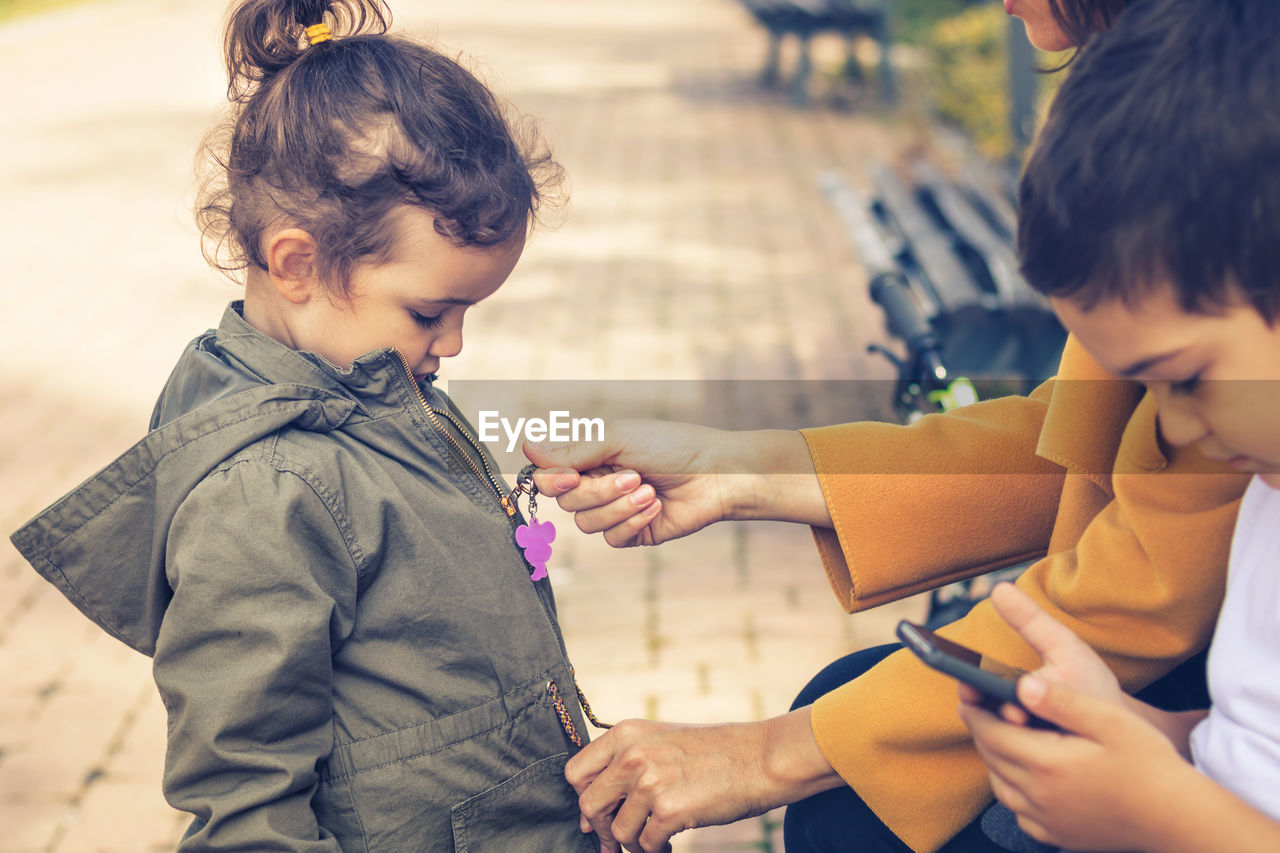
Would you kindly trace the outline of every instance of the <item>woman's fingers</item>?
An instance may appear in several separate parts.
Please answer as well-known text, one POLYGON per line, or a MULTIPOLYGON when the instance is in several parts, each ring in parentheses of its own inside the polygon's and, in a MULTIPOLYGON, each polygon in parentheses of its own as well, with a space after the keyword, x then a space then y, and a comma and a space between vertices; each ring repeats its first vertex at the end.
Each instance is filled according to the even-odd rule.
POLYGON ((650 524, 661 514, 663 507, 661 500, 654 499, 651 503, 620 524, 604 531, 605 542, 613 547, 625 547, 633 545, 649 545, 656 544, 656 537, 646 531, 650 524))
POLYGON ((539 494, 555 498, 562 509, 572 512, 603 506, 619 496, 632 492, 640 486, 642 481, 640 475, 632 469, 607 467, 590 469, 580 472, 570 468, 536 468, 533 478, 539 494))
MULTIPOLYGON (((617 490, 604 489, 599 493, 602 498, 607 498, 607 502, 584 509, 573 510, 575 523, 584 533, 597 533, 609 530, 632 519, 637 515, 650 508, 656 498, 654 486, 647 484, 641 484, 619 494, 617 490)), ((564 501, 571 496, 566 495, 560 500, 564 501)))
POLYGON ((540 494, 552 497, 557 497, 576 488, 581 482, 581 475, 576 469, 560 467, 536 468, 533 474, 533 480, 540 494))
MULTIPOLYGON (((599 441, 581 442, 570 442, 558 444, 525 441, 522 446, 523 454, 541 469, 561 469, 583 471, 608 465, 612 458, 621 450, 621 446, 612 442, 599 441)), ((543 484, 539 483, 540 491, 543 484)))
POLYGON ((626 850, 638 853, 644 849, 641 845, 640 837, 646 826, 650 810, 650 804, 640 792, 632 791, 622 803, 613 819, 610 829, 613 836, 626 850))

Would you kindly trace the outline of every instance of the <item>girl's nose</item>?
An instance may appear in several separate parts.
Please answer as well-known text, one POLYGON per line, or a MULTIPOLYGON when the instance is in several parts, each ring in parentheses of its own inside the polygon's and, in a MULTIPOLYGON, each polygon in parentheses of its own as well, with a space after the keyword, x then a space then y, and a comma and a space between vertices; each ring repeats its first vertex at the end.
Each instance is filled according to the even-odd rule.
POLYGON ((440 358, 447 358, 456 356, 461 352, 463 343, 461 324, 443 332, 433 340, 428 350, 429 355, 440 358))

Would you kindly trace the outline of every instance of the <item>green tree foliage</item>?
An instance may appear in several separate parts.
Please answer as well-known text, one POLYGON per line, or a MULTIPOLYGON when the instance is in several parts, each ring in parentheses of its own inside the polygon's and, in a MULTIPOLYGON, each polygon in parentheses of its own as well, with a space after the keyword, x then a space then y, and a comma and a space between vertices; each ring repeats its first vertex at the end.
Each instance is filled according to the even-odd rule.
MULTIPOLYGON (((1010 123, 1010 71, 1008 55, 1009 20, 999 3, 961 4, 964 8, 957 13, 933 20, 919 47, 925 52, 929 93, 936 114, 943 120, 958 126, 966 132, 983 155, 993 159, 1006 159, 1013 154, 1014 144, 1010 123)), ((1041 112, 1052 97, 1058 82, 1058 74, 1039 74, 1039 101, 1041 112)), ((1056 68, 1066 59, 1061 55, 1037 53, 1040 68, 1056 68)), ((930 0, 936 6, 945 0, 930 0)), ((923 3, 927 0, 908 0, 923 3)))
POLYGON ((892 11, 894 39, 905 44, 917 45, 927 43, 934 28, 939 22, 963 12, 973 5, 971 0, 885 0, 892 11))

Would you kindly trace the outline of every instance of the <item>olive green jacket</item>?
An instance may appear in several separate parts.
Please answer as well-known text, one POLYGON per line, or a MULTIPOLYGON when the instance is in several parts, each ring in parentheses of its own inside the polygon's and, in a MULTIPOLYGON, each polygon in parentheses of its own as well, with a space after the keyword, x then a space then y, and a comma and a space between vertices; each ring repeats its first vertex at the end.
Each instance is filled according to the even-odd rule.
POLYGON ((576 796, 563 777, 564 762, 576 750, 567 729, 586 735, 548 581, 534 582, 512 535, 521 518, 504 510, 502 486, 471 430, 442 393, 415 381, 394 349, 369 353, 343 372, 316 356, 291 350, 248 326, 233 303, 218 328, 197 338, 185 352, 158 403, 151 432, 125 454, 16 533, 12 541, 35 568, 105 631, 154 659, 154 674, 169 717, 164 789, 171 804, 195 816, 180 849, 230 851, 597 851, 599 842, 577 830, 576 796), (570 722, 558 715, 557 694, 570 722))

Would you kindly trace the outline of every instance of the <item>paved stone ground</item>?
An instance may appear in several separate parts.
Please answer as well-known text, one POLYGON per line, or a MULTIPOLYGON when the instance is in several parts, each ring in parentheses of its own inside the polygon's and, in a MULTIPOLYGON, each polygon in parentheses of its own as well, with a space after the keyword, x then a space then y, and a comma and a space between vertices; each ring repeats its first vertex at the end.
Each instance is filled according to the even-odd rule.
MULTIPOLYGON (((468 348, 446 371, 456 379, 884 379, 886 368, 864 356, 864 344, 884 337, 853 253, 815 185, 821 170, 841 167, 857 180, 869 159, 891 157, 909 134, 877 112, 874 95, 818 80, 818 108, 801 112, 754 85, 764 39, 733 0, 475 0, 465 4, 397 2, 400 27, 437 37, 540 125, 572 179, 572 201, 559 228, 537 235, 507 287, 470 318, 468 348)), ((181 345, 215 320, 236 289, 202 264, 191 219, 190 159, 222 96, 216 3, 114 0, 0 28, 0 77, 24 82, 7 88, 0 116, 0 255, 4 265, 0 309, 0 528, 8 532, 140 437, 153 398, 181 345)), ((750 720, 781 712, 810 674, 841 653, 889 639, 895 618, 919 611, 919 601, 847 618, 829 593, 806 529, 774 524, 723 525, 657 549, 615 551, 566 524, 553 565, 565 632, 584 687, 602 717, 646 716, 693 721, 750 720)), ((165 723, 146 660, 101 633, 24 564, 6 540, 0 559, 0 851, 132 853, 172 848, 186 821, 164 803, 159 790, 165 723)), ((781 850, 777 813, 730 827, 696 830, 676 839, 680 851, 781 850)), ((864 415, 884 417, 888 395, 869 395, 864 415)), ((825 419, 820 407, 802 412, 815 424, 825 419)))

